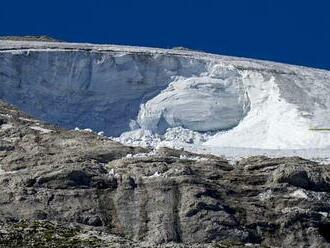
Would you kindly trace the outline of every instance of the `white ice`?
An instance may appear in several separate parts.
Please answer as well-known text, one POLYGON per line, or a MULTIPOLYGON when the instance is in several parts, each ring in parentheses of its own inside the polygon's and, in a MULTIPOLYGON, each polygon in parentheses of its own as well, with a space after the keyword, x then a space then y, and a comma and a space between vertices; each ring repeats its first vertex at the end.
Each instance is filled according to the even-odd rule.
POLYGON ((260 154, 271 156, 289 156, 296 155, 323 161, 329 160, 330 142, 330 72, 316 69, 270 62, 208 54, 199 52, 118 46, 82 44, 35 42, 20 42, 0 41, 0 98, 20 107, 25 111, 41 119, 69 128, 91 129, 113 137, 126 144, 154 147, 169 146, 204 153, 211 153, 234 158, 260 154))

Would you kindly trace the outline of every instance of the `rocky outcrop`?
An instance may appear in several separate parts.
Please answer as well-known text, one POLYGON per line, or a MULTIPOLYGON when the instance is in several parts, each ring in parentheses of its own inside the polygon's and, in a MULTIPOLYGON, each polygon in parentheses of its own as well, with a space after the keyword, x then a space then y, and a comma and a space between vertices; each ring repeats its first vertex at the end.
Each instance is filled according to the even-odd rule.
POLYGON ((264 157, 253 157, 241 160, 234 165, 229 164, 227 160, 219 157, 193 154, 187 152, 162 148, 155 152, 144 148, 123 146, 104 137, 87 131, 67 131, 54 126, 42 123, 1 102, 0 107, 0 219, 1 223, 0 236, 0 247, 242 247, 246 245, 266 247, 328 247, 330 240, 330 167, 296 157, 271 159, 264 157))
POLYGON ((39 36, 33 36, 27 35, 29 36, 0 36, 0 40, 17 41, 30 41, 47 42, 60 42, 60 40, 52 38, 52 37, 47 36, 43 35, 39 36))

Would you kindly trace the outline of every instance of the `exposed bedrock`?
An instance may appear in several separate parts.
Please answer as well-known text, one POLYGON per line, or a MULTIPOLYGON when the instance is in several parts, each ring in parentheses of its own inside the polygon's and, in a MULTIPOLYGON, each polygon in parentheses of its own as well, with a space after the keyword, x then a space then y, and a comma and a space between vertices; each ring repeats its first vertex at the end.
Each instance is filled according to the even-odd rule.
POLYGON ((271 159, 264 157, 255 157, 243 159, 233 166, 220 157, 191 154, 187 152, 163 148, 154 153, 149 153, 148 149, 124 146, 92 133, 81 131, 67 131, 43 124, 0 102, 0 247, 32 247, 37 242, 44 242, 46 248, 48 243, 60 242, 57 247, 84 247, 86 246, 59 246, 66 242, 83 242, 87 235, 76 237, 76 232, 98 231, 92 236, 96 239, 101 231, 104 236, 98 240, 104 245, 86 247, 159 247, 156 245, 172 243, 169 247, 242 247, 246 244, 264 247, 328 247, 330 239, 329 235, 330 221, 330 165, 324 165, 298 158, 285 158, 271 159), (47 221, 66 226, 56 231, 47 221), (70 235, 63 233, 68 227, 76 227, 78 231, 70 231, 70 235), (22 223, 23 219, 32 222, 32 226, 22 223), (113 239, 113 235, 125 240, 113 239))

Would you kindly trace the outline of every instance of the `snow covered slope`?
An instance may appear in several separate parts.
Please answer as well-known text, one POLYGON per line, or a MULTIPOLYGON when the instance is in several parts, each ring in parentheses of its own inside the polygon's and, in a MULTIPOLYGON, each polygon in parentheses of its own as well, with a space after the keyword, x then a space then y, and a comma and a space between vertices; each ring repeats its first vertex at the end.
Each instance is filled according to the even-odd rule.
POLYGON ((316 69, 248 59, 222 56, 190 51, 120 46, 66 43, 19 41, 0 41, 0 98, 18 106, 23 110, 41 119, 69 128, 90 128, 96 131, 104 131, 107 136, 120 136, 119 140, 127 143, 157 146, 161 143, 167 142, 189 144, 194 143, 206 149, 225 147, 271 149, 305 149, 330 147, 330 72, 316 69))

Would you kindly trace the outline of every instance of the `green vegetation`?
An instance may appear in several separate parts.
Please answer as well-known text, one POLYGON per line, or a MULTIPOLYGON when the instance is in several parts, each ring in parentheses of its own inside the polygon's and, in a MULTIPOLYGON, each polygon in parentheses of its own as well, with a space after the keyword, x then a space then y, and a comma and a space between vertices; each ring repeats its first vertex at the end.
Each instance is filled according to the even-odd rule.
POLYGON ((330 131, 330 128, 311 128, 308 130, 315 131, 330 131))
POLYGON ((45 221, 34 221, 30 222, 26 221, 24 221, 8 226, 2 226, 0 232, 0 248, 33 248, 72 248, 103 247, 103 241, 94 236, 83 238, 80 235, 84 233, 77 227, 70 227, 56 224, 51 222, 45 221))

